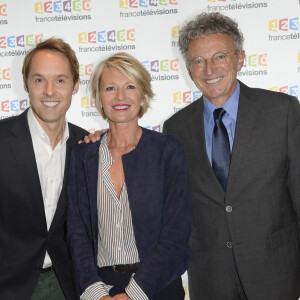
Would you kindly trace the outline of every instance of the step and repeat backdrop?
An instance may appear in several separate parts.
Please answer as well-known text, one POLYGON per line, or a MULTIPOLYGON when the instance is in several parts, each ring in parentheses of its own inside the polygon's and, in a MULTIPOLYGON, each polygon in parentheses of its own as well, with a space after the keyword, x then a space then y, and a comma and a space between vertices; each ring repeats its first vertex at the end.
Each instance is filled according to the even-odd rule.
MULTIPOLYGON (((140 125, 161 132, 164 120, 180 109, 199 98, 201 94, 190 80, 178 49, 178 39, 179 31, 186 21, 202 11, 223 13, 237 20, 244 34, 246 57, 244 65, 238 75, 239 79, 248 85, 282 92, 299 97, 300 71, 300 0, 183 0, 40 0, 0 0, 0 119, 20 114, 30 105, 27 93, 24 91, 21 70, 25 54, 40 41, 53 36, 62 38, 69 43, 76 52, 80 63, 80 90, 73 98, 72 104, 67 114, 68 120, 90 131, 108 127, 95 108, 95 101, 91 97, 87 89, 91 72, 96 64, 113 53, 124 51, 131 53, 141 61, 151 75, 155 98, 148 112, 140 121, 140 125)), ((184 283, 187 287, 187 278, 184 274, 184 283)), ((186 299, 190 299, 187 291, 186 299)))

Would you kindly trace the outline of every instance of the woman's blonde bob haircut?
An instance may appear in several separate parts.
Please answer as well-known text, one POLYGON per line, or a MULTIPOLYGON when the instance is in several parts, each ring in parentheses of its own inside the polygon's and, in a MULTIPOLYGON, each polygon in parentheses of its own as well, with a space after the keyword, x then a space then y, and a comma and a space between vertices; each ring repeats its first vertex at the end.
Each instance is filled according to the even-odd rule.
POLYGON ((150 101, 154 96, 154 94, 151 88, 151 76, 141 63, 131 55, 124 52, 114 54, 105 60, 99 63, 93 72, 89 84, 90 91, 92 96, 95 100, 96 107, 104 119, 108 119, 105 113, 101 107, 100 86, 102 74, 106 68, 114 68, 121 72, 125 76, 135 84, 141 94, 143 100, 143 104, 140 109, 138 116, 140 118, 142 117, 149 107, 150 101))

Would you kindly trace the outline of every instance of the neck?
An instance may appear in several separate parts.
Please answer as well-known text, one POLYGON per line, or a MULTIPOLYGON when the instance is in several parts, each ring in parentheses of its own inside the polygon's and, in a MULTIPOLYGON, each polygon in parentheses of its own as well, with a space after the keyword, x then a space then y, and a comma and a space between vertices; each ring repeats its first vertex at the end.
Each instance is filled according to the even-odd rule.
POLYGON ((121 150, 122 151, 129 147, 129 151, 137 145, 140 138, 142 134, 142 129, 138 126, 137 121, 135 124, 121 123, 115 124, 117 123, 110 123, 109 130, 107 137, 107 141, 109 148, 116 148, 121 150))
POLYGON ((58 122, 55 122, 51 123, 42 121, 41 119, 37 117, 35 113, 34 114, 34 115, 44 131, 47 135, 49 138, 52 149, 55 149, 56 146, 61 139, 63 135, 64 129, 64 119, 58 122))

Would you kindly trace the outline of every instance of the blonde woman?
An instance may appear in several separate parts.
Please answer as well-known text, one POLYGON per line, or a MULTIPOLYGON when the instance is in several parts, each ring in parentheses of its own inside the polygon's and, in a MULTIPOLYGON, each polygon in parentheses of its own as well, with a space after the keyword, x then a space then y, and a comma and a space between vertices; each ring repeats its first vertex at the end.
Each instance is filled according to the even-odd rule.
POLYGON ((150 83, 151 77, 139 61, 127 53, 118 53, 101 62, 96 68, 91 78, 91 92, 96 101, 97 107, 103 118, 108 120, 109 129, 97 143, 81 144, 74 148, 71 156, 68 189, 69 204, 68 213, 68 237, 82 299, 93 300, 125 299, 140 300, 184 300, 184 291, 182 285, 181 276, 188 267, 190 260, 190 251, 188 245, 190 230, 190 192, 188 175, 185 157, 180 143, 176 137, 141 128, 138 124, 138 120, 146 111, 153 96, 150 83))

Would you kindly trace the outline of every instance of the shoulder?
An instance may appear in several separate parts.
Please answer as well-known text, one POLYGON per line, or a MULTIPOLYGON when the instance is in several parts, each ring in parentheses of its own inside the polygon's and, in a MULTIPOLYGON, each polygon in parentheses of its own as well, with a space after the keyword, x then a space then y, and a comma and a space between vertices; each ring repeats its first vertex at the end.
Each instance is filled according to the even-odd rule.
POLYGON ((159 151, 159 152, 164 151, 171 151, 175 149, 180 149, 182 148, 181 143, 178 137, 172 134, 170 134, 162 133, 144 128, 143 129, 143 138, 141 141, 141 146, 149 152, 153 153, 159 151))
POLYGON ((85 159, 90 157, 96 154, 98 154, 99 147, 100 145, 100 141, 96 141, 98 142, 92 143, 91 142, 87 144, 83 143, 77 145, 72 148, 72 152, 76 155, 78 159, 85 159))
POLYGON ((23 131, 25 131, 27 120, 26 112, 23 112, 23 113, 17 116, 10 117, 0 120, 0 134, 2 134, 9 135, 12 129, 17 125, 18 129, 20 129, 23 131))
POLYGON ((202 103, 202 97, 192 103, 188 105, 182 109, 178 111, 170 117, 165 121, 165 124, 172 123, 176 123, 180 120, 185 119, 190 116, 190 114, 196 110, 200 110, 202 103))
POLYGON ((74 124, 68 122, 69 130, 70 134, 77 137, 79 136, 81 138, 90 133, 86 130, 74 124))
POLYGON ((240 82, 241 86, 241 96, 245 96, 256 101, 257 104, 263 106, 267 106, 271 108, 278 108, 282 107, 282 108, 286 107, 287 108, 292 103, 299 102, 296 97, 280 92, 268 90, 260 88, 251 88, 240 82))

